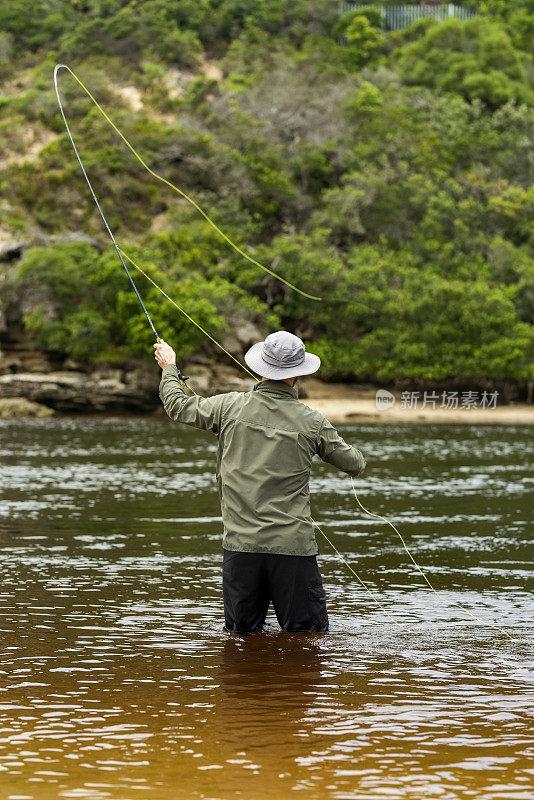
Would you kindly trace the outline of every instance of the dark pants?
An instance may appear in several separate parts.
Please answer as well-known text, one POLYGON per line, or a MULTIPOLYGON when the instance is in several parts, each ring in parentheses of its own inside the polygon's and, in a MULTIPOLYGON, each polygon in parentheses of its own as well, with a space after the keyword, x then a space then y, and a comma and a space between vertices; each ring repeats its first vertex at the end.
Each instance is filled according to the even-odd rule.
POLYGON ((224 550, 223 563, 223 595, 226 630, 233 632, 247 633, 263 629, 268 607, 271 600, 279 624, 283 630, 295 632, 328 632, 328 619, 325 594, 316 556, 298 556, 275 554, 240 552, 224 550))

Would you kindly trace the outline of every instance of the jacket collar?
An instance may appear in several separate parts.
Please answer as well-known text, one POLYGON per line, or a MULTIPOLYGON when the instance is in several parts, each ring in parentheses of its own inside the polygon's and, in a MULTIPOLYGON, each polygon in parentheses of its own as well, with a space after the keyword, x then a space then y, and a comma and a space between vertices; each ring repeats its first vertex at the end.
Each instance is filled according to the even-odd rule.
POLYGON ((278 380, 266 379, 258 382, 253 388, 254 391, 258 391, 263 393, 267 393, 277 395, 290 396, 298 400, 298 391, 296 387, 292 387, 284 381, 278 380))

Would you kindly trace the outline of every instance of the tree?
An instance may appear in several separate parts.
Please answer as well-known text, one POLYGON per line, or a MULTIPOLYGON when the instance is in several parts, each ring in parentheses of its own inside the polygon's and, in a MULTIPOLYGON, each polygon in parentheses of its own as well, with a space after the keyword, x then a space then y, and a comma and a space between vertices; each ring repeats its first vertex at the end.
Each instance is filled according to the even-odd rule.
POLYGON ((398 63, 401 75, 406 83, 412 85, 420 84, 434 87, 441 91, 456 92, 471 100, 478 98, 494 109, 510 101, 533 104, 534 100, 532 85, 528 82, 521 54, 515 50, 509 36, 500 25, 486 18, 475 18, 464 22, 452 19, 430 28, 422 38, 402 48, 393 56, 398 63))
POLYGON ((383 38, 381 34, 370 22, 366 16, 360 15, 356 15, 352 20, 346 29, 345 34, 348 50, 350 60, 355 67, 359 68, 370 61, 374 55, 378 53, 381 47, 383 38))

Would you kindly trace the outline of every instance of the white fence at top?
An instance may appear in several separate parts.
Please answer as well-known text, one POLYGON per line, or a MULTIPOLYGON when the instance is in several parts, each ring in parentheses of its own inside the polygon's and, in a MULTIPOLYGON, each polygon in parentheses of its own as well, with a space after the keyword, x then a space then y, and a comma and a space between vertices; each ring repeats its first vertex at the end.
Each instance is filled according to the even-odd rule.
POLYGON ((440 21, 453 17, 465 20, 477 16, 476 12, 466 8, 452 4, 438 5, 419 5, 379 6, 371 2, 367 3, 356 3, 346 2, 341 5, 341 14, 352 10, 370 7, 376 8, 380 11, 382 19, 382 26, 387 30, 396 30, 406 27, 423 18, 434 17, 440 21))

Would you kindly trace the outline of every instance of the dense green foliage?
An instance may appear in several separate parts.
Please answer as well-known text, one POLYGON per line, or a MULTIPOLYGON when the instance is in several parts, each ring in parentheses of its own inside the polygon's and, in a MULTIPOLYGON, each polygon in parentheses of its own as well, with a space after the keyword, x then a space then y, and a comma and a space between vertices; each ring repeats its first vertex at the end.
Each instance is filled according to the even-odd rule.
MULTIPOLYGON (((324 375, 340 378, 482 379, 533 378, 534 270, 534 187, 532 182, 534 126, 533 0, 463 3, 484 13, 468 21, 426 19, 398 32, 382 31, 376 5, 338 17, 338 4, 325 0, 152 0, 140 3, 111 0, 20 0, 15 4, 0 0, 0 74, 5 84, 0 109, 0 144, 7 156, 2 186, 6 224, 13 237, 84 230, 106 246, 103 253, 86 243, 56 244, 30 249, 11 280, 16 291, 45 287, 49 301, 26 315, 25 326, 36 346, 83 361, 114 361, 150 352, 150 333, 115 254, 110 249, 65 134, 52 87, 52 64, 63 59, 76 71, 151 166, 192 196, 239 246, 301 288, 327 298, 322 304, 306 300, 235 253, 184 199, 150 177, 65 72, 61 76, 62 91, 80 151, 119 243, 193 317, 217 338, 229 332, 238 320, 251 319, 265 332, 282 325, 302 335, 325 361, 324 375)), ((141 276, 138 284, 160 331, 185 355, 213 345, 141 276)))

